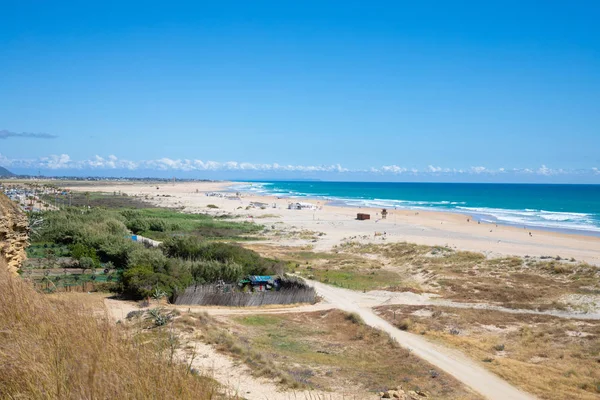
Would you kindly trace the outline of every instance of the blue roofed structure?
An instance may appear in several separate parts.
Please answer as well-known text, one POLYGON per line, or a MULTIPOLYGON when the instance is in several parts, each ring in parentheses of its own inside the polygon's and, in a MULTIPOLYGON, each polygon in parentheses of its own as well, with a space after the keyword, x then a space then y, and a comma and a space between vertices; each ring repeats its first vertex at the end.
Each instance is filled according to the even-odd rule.
POLYGON ((273 283, 273 278, 270 276, 249 276, 248 279, 249 280, 251 284, 269 283, 273 283))

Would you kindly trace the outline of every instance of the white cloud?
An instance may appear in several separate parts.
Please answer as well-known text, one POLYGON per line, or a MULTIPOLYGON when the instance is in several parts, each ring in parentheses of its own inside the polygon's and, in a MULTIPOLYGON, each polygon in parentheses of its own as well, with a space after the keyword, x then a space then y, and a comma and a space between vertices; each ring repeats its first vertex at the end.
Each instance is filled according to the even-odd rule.
POLYGON ((537 172, 538 174, 548 176, 553 174, 554 172, 554 171, 548 168, 544 165, 542 165, 538 170, 537 172))
POLYGON ((55 169, 59 169, 68 168, 74 164, 71 160, 69 155, 65 154, 59 155, 52 155, 48 157, 43 157, 40 159, 39 168, 55 169))
POLYGON ((382 166, 380 169, 374 168, 375 171, 386 173, 400 174, 405 172, 409 170, 406 168, 400 167, 396 165, 389 165, 385 166, 382 166))
POLYGON ((52 155, 35 159, 12 159, 0 154, 0 165, 7 167, 30 169, 72 170, 84 170, 88 169, 99 170, 149 170, 190 172, 195 171, 244 171, 316 173, 361 173, 387 175, 409 174, 422 176, 445 174, 449 175, 482 174, 490 175, 499 174, 504 174, 549 176, 562 174, 583 175, 600 175, 600 170, 596 167, 588 169, 552 169, 544 165, 538 168, 506 168, 492 169, 482 166, 476 166, 466 169, 446 168, 430 165, 423 169, 408 168, 393 164, 363 169, 348 169, 339 164, 323 165, 301 165, 270 163, 255 163, 232 161, 223 162, 183 159, 174 159, 166 157, 152 160, 133 161, 119 158, 113 154, 106 157, 97 155, 87 160, 73 160, 68 154, 52 155))

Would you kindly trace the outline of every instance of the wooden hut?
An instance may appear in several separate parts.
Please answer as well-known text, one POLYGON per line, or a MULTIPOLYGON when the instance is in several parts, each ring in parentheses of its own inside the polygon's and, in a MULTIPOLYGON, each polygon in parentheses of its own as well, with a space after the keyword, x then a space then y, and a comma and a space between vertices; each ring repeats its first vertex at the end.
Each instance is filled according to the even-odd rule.
POLYGON ((370 218, 370 214, 362 213, 358 213, 357 216, 357 220, 369 220, 370 218))

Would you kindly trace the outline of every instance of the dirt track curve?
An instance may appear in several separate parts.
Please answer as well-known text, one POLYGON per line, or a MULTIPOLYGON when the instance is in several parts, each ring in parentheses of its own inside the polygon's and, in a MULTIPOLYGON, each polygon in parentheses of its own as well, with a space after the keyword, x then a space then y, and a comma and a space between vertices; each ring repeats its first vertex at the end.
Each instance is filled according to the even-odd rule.
POLYGON ((416 355, 448 373, 486 398, 492 400, 516 400, 535 399, 535 397, 518 389, 474 362, 461 353, 430 342, 417 335, 400 330, 375 314, 371 308, 360 305, 363 300, 362 294, 345 289, 337 288, 314 281, 307 281, 310 285, 314 286, 318 293, 329 303, 337 308, 349 312, 354 312, 360 315, 366 324, 388 333, 404 347, 409 349, 416 355))

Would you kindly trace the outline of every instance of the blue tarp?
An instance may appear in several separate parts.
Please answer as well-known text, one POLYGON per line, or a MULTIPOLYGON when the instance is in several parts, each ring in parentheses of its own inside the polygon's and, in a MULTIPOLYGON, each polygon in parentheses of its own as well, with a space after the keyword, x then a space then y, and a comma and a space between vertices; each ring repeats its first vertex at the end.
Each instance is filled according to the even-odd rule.
POLYGON ((272 277, 270 276, 249 276, 248 278, 252 284, 263 283, 267 283, 272 282, 272 277))

